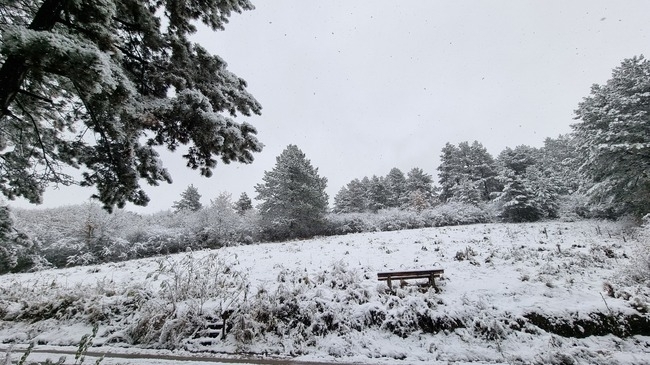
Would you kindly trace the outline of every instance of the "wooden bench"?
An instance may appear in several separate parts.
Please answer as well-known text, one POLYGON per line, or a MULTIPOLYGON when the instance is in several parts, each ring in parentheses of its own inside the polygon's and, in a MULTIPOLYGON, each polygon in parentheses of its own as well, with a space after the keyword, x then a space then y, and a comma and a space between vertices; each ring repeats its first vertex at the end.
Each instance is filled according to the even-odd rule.
POLYGON ((428 285, 433 287, 437 289, 435 282, 435 278, 440 276, 445 273, 443 269, 433 269, 431 270, 418 270, 395 272, 381 272, 377 274, 379 281, 387 281, 388 288, 392 289, 392 281, 395 280, 424 279, 428 279, 428 285))

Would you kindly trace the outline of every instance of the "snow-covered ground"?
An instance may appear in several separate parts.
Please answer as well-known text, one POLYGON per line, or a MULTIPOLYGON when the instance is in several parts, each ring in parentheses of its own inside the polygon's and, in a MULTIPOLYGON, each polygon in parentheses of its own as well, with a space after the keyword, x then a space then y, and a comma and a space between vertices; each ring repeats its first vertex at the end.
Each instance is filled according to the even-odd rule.
POLYGON ((100 324, 93 348, 103 351, 148 353, 171 344, 181 354, 194 351, 263 356, 294 356, 302 360, 399 364, 424 363, 618 364, 650 364, 650 339, 648 329, 624 328, 615 318, 640 318, 647 323, 650 290, 646 284, 634 284, 629 278, 647 273, 640 252, 649 248, 645 237, 615 222, 590 221, 584 222, 547 222, 531 224, 486 224, 316 238, 311 240, 234 247, 118 263, 0 276, 0 341, 6 343, 74 346, 83 334, 92 332, 91 321, 100 324), (384 282, 377 282, 377 271, 441 268, 445 270, 438 292, 410 285, 389 291, 384 282), (233 310, 231 330, 225 340, 207 338, 206 329, 197 329, 187 322, 218 317, 226 310, 233 310), (588 336, 613 323, 620 328, 620 333, 588 336))

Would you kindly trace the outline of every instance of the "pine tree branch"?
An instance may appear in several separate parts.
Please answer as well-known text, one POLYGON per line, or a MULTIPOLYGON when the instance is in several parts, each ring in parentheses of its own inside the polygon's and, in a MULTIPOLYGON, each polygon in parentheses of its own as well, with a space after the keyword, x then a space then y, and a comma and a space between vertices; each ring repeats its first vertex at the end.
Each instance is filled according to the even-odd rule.
POLYGON ((137 30, 142 30, 142 29, 139 25, 139 24, 128 22, 119 18, 115 17, 111 18, 116 22, 131 28, 133 28, 137 30))
MULTIPOLYGON (((9 55, 0 69, 0 119, 9 114, 9 107, 14 100, 16 95, 19 91, 29 69, 25 57, 18 55, 9 55)), ((63 9, 64 5, 64 0, 45 0, 36 13, 28 29, 40 31, 51 31, 59 19, 59 15, 63 9)))
POLYGON ((28 91, 23 89, 18 90, 19 94, 20 93, 39 100, 46 102, 50 104, 54 104, 53 100, 47 98, 28 91))
POLYGON ((42 151, 43 159, 45 161, 46 169, 44 176, 49 175, 48 170, 54 177, 54 181, 63 183, 65 181, 61 178, 60 178, 54 167, 48 158, 48 155, 44 144, 42 139, 38 124, 31 114, 27 111, 19 100, 16 100, 17 104, 20 109, 25 113, 30 120, 34 128, 37 139, 42 151))
MULTIPOLYGON (((639 152, 634 153, 634 152, 627 150, 622 151, 628 155, 634 156, 638 156, 642 157, 646 159, 650 159, 650 155, 639 152)), ((648 165, 650 165, 650 161, 649 161, 645 163, 648 165)))
MULTIPOLYGON (((119 50, 128 57, 137 61, 147 66, 152 66, 162 70, 166 69, 158 65, 152 65, 151 62, 146 60, 140 56, 135 54, 124 47, 116 44, 112 44, 112 46, 119 50)), ((62 18, 58 21, 62 24, 87 36, 94 36, 91 32, 70 22, 62 18)))

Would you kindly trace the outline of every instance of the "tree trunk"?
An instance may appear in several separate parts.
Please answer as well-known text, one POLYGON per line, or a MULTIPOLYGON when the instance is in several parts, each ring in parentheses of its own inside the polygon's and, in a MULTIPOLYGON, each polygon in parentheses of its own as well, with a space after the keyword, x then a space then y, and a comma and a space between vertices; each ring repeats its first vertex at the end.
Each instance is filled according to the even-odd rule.
MULTIPOLYGON (((9 108, 19 90, 30 67, 26 64, 26 59, 20 55, 9 55, 0 69, 0 120, 9 113, 9 108)), ((60 18, 60 14, 63 9, 65 0, 45 0, 37 12, 28 29, 39 31, 51 31, 60 18)))

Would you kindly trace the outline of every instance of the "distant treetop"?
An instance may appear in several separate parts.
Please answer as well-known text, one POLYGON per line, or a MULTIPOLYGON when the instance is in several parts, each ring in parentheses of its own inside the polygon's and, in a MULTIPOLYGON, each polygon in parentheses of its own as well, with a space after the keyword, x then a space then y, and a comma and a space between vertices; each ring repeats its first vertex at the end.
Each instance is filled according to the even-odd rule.
POLYGON ((202 205, 200 202, 201 195, 199 193, 197 188, 190 184, 187 189, 181 194, 181 198, 179 201, 175 201, 172 207, 177 213, 184 210, 197 211, 201 209, 202 205))

